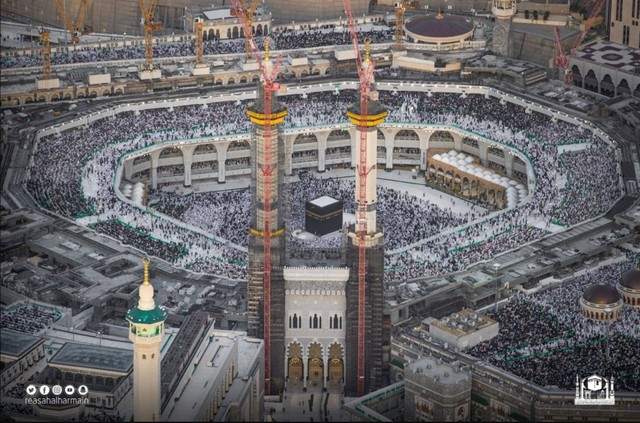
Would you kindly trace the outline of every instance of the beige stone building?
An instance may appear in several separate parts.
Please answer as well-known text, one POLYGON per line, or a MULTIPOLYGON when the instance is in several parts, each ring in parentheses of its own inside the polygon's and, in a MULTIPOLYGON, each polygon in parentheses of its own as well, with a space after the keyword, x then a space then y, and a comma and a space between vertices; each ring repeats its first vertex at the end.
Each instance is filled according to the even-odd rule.
POLYGON ((610 9, 608 27, 609 25, 609 38, 612 42, 629 46, 636 48, 640 48, 640 0, 610 0, 610 9))

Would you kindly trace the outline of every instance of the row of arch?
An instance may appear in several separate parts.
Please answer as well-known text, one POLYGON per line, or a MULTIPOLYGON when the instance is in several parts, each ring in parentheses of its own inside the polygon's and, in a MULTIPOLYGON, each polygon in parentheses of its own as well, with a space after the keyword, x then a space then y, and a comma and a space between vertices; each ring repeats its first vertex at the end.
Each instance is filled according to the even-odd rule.
POLYGON ((314 342, 304 348, 302 344, 298 342, 293 342, 288 345, 286 362, 287 376, 289 383, 299 383, 310 384, 315 387, 324 387, 326 383, 342 383, 344 379, 344 348, 337 342, 332 343, 325 351, 323 346, 319 342, 314 342))
POLYGON ((428 167, 428 174, 427 181, 430 185, 434 185, 454 192, 457 195, 478 201, 478 202, 492 206, 502 207, 506 206, 505 195, 505 190, 486 186, 478 179, 469 179, 468 177, 455 174, 450 170, 445 170, 440 167, 436 168, 433 164, 428 167))
POLYGON ((43 102, 53 102, 67 100, 87 98, 95 98, 99 96, 123 95, 123 88, 116 88, 94 89, 83 91, 84 90, 79 91, 74 95, 71 91, 61 92, 40 93, 36 95, 28 95, 24 97, 17 96, 15 97, 8 96, 6 101, 13 103, 13 105, 28 104, 43 102))
POLYGON ((625 94, 640 97, 640 83, 632 90, 627 79, 621 79, 617 85, 615 84, 611 75, 610 74, 606 74, 599 80, 593 69, 588 70, 586 74, 582 76, 582 73, 577 65, 572 66, 573 80, 574 85, 596 93, 611 97, 625 94))
MULTIPOLYGON (((240 38, 244 38, 244 28, 237 26, 227 28, 226 38, 231 39, 240 38)), ((219 28, 211 28, 203 31, 203 40, 207 41, 210 40, 219 40, 221 35, 219 28)), ((268 25, 257 24, 252 27, 253 29, 254 35, 258 36, 269 35, 269 29, 268 25)))

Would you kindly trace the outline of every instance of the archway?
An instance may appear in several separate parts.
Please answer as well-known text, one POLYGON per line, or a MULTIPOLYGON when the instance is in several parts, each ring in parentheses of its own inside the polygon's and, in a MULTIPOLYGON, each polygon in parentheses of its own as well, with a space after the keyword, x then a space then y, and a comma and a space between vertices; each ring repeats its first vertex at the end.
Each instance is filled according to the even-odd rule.
POLYGON ((580 70, 577 65, 574 65, 571 70, 573 74, 573 83, 575 86, 582 87, 583 83, 582 78, 583 80, 580 70))
POLYGON ((232 33, 232 38, 238 38, 238 27, 234 27, 232 33))
POLYGON ((590 91, 598 93, 599 89, 598 85, 598 81, 596 77, 595 73, 593 70, 589 70, 584 79, 584 88, 590 91))
POLYGON ((627 81, 624 79, 622 79, 617 87, 616 92, 617 95, 630 95, 631 93, 630 88, 627 81))
POLYGON ((447 131, 435 131, 430 137, 429 142, 439 142, 454 143, 454 139, 452 135, 452 134, 447 131))
POLYGON ((336 383, 342 383, 344 375, 344 366, 343 349, 341 345, 337 343, 334 343, 329 346, 328 375, 329 382, 333 384, 336 383))
POLYGON ((412 142, 419 143, 420 140, 418 134, 413 130, 401 130, 395 135, 394 142, 396 143, 400 141, 407 141, 412 142))
POLYGON ((304 375, 304 364, 302 358, 302 347, 299 343, 293 342, 295 343, 290 344, 288 348, 287 361, 288 359, 288 370, 287 374, 288 376, 289 382, 302 382, 304 375))
POLYGON ((309 355, 308 362, 308 379, 309 384, 313 387, 323 387, 324 371, 324 365, 322 357, 322 346, 318 343, 311 343, 308 348, 309 355))
POLYGON ((612 80, 611 76, 607 73, 602 80, 600 84, 600 93, 603 95, 610 96, 608 97, 613 97, 615 93, 615 87, 612 80))

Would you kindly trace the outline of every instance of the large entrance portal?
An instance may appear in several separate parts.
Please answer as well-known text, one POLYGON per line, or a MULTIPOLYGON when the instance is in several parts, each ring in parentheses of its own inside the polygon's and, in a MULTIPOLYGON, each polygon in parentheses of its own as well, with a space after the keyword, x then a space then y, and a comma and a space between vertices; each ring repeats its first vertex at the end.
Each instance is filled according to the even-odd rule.
POLYGON ((304 364, 302 358, 302 346, 298 343, 292 343, 288 349, 288 374, 289 382, 303 382, 304 374, 304 364))
POLYGON ((324 365, 322 357, 322 346, 317 343, 313 343, 309 345, 308 373, 309 381, 309 385, 313 387, 323 387, 324 373, 324 365))
POLYGON ((339 343, 334 343, 329 346, 328 363, 328 384, 327 388, 331 391, 341 391, 344 378, 344 357, 343 348, 339 343))

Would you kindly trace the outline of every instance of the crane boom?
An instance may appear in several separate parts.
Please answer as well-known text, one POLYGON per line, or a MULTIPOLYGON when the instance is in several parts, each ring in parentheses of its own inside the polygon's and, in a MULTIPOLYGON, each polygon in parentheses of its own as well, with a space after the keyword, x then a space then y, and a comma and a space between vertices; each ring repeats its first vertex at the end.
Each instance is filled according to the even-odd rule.
POLYGON ((79 42, 79 36, 86 33, 84 30, 84 22, 89 0, 81 0, 78 12, 75 21, 70 17, 64 5, 63 0, 56 0, 56 6, 58 13, 64 21, 67 29, 71 35, 74 44, 79 42))
POLYGON ((556 65, 564 75, 565 83, 569 84, 573 84, 573 72, 569 70, 570 59, 578 48, 579 48, 596 21, 596 17, 601 13, 607 0, 597 0, 597 2, 585 23, 583 28, 575 39, 570 51, 565 51, 559 33, 559 27, 554 27, 554 35, 556 43, 557 55, 554 61, 556 65))
POLYGON ((398 51, 404 49, 404 42, 403 38, 404 32, 403 28, 404 20, 404 13, 406 9, 407 4, 402 0, 395 3, 396 20, 395 25, 395 47, 398 51))

